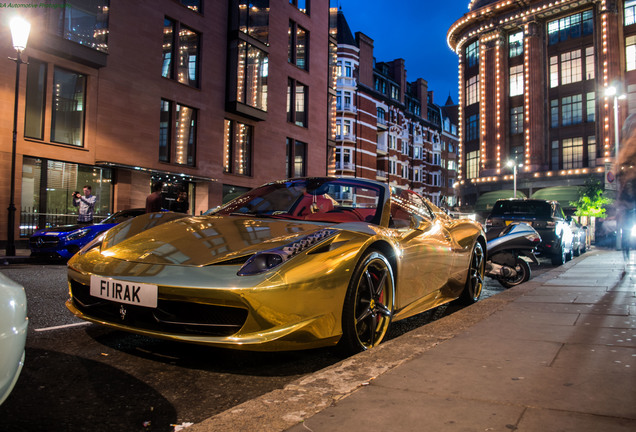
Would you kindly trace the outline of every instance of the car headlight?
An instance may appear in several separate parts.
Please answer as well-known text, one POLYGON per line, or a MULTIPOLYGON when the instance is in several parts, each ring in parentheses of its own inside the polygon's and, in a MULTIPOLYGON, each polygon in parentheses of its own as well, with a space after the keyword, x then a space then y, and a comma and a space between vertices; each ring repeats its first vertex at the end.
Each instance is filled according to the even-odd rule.
POLYGON ((250 257, 237 273, 240 276, 256 275, 265 272, 286 262, 290 259, 304 251, 334 236, 338 231, 331 229, 323 229, 316 232, 296 240, 286 245, 260 252, 250 257))
POLYGON ((83 228, 85 229, 81 229, 74 231, 66 236, 66 240, 69 241, 76 240, 84 237, 89 234, 91 230, 87 228, 83 228))
POLYGON ((631 235, 632 237, 636 237, 636 224, 632 227, 631 231, 631 235))
POLYGON ((86 253, 90 250, 96 247, 100 247, 106 235, 106 233, 102 233, 102 234, 98 236, 85 245, 78 251, 77 255, 82 255, 86 253))

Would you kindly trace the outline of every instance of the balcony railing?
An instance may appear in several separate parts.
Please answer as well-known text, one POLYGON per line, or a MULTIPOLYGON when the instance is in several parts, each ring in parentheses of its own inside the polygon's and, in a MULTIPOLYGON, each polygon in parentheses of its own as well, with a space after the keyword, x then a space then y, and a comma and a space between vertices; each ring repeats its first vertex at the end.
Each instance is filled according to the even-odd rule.
POLYGON ((352 104, 338 104, 337 107, 336 107, 339 112, 343 111, 355 114, 356 112, 357 114, 357 108, 352 104))
POLYGON ((336 141, 341 141, 356 142, 356 137, 354 134, 348 133, 350 134, 344 134, 336 135, 336 141))
POLYGON ((337 80, 337 86, 340 87, 353 87, 355 88, 357 86, 356 79, 351 77, 338 77, 337 80))
MULTIPOLYGON (((77 214, 73 214, 61 213, 56 210, 52 213, 41 213, 33 211, 31 208, 25 208, 21 210, 20 217, 20 237, 30 237, 37 229, 56 227, 60 226, 77 224, 77 214)), ((94 215, 94 223, 97 223, 106 218, 108 216, 102 216, 94 215)))
POLYGON ((336 164, 336 170, 343 170, 352 171, 355 169, 355 165, 351 162, 341 162, 337 161, 336 164))

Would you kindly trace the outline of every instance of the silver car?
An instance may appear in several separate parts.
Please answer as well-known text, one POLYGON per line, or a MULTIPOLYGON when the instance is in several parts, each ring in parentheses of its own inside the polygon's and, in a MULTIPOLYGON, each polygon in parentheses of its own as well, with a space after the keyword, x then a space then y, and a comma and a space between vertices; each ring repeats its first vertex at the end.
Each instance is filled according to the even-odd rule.
POLYGON ((26 307, 27 303, 24 288, 12 280, 0 273, 0 405, 5 401, 17 381, 25 359, 25 345, 28 322, 26 307))

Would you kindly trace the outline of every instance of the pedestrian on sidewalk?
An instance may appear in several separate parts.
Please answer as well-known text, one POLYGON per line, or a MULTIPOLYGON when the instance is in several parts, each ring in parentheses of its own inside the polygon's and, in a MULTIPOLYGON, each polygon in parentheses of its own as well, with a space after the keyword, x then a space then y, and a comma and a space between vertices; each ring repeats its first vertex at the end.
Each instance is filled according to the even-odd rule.
POLYGON ((75 207, 79 207, 78 212, 78 217, 77 222, 82 225, 89 224, 93 224, 94 208, 96 201, 96 196, 92 195, 92 189, 90 185, 84 185, 83 188, 83 195, 76 191, 73 194, 73 204, 75 207))
POLYGON ((153 184, 151 194, 148 195, 146 199, 146 213, 158 212, 162 210, 163 202, 162 190, 164 185, 163 181, 158 181, 153 184))

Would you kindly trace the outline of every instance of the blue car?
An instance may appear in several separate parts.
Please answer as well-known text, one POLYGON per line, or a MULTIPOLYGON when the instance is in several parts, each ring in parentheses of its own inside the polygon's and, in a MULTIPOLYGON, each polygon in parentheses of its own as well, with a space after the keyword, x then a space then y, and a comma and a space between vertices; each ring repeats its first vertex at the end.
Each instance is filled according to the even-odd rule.
POLYGON ((68 260, 86 244, 103 232, 126 220, 140 215, 145 213, 145 208, 139 208, 119 211, 113 214, 99 223, 91 225, 67 225, 37 230, 29 239, 29 246, 31 250, 31 256, 63 260, 68 260))

